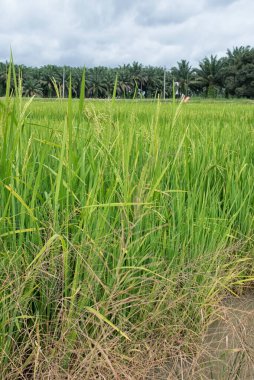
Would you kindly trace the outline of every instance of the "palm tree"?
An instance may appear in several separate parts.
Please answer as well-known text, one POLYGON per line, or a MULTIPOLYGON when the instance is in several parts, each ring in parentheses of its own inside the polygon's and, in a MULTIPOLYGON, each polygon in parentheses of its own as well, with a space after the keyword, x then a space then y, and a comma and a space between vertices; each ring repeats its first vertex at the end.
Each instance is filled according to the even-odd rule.
POLYGON ((40 75, 41 85, 43 89, 43 95, 46 97, 52 97, 56 96, 56 94, 53 82, 53 77, 59 89, 60 87, 61 89, 62 81, 62 68, 59 67, 55 65, 45 65, 47 66, 43 66, 40 70, 40 75))
POLYGON ((43 95, 43 90, 40 81, 37 80, 33 78, 30 78, 23 82, 23 95, 26 96, 30 97, 33 96, 38 96, 42 97, 43 95))
POLYGON ((1 62, 0 63, 0 96, 2 96, 4 95, 6 91, 6 87, 8 67, 7 63, 5 64, 1 62))
POLYGON ((118 79, 117 84, 117 94, 121 96, 128 97, 129 97, 129 95, 133 93, 133 84, 131 76, 130 65, 122 65, 124 66, 120 66, 117 70, 118 79))
POLYGON ((100 97, 105 97, 107 94, 107 84, 104 76, 105 68, 101 67, 96 67, 94 68, 89 70, 87 74, 87 79, 86 84, 88 96, 97 98, 100 97))
POLYGON ((253 97, 254 93, 254 49, 249 46, 241 46, 232 49, 234 50, 227 50, 227 58, 225 58, 224 78, 225 90, 227 95, 242 97, 253 97))
POLYGON ((236 47, 232 50, 228 49, 227 52, 227 57, 224 58, 225 63, 223 71, 224 83, 226 95, 227 96, 231 95, 232 96, 236 95, 237 81, 237 77, 243 63, 244 57, 249 54, 251 50, 250 46, 239 46, 241 47, 236 47))
POLYGON ((194 71, 191 66, 188 60, 182 60, 178 62, 177 63, 177 67, 173 67, 171 70, 171 73, 175 81, 179 82, 179 89, 180 93, 179 95, 183 94, 187 95, 189 91, 190 84, 193 79, 193 75, 194 71))
MULTIPOLYGON (((147 82, 146 86, 147 90, 147 96, 150 97, 155 97, 159 94, 162 94, 163 88, 164 69, 162 68, 154 67, 150 66, 146 68, 147 82)), ((166 83, 170 83, 168 76, 170 75, 167 71, 166 76, 166 83)), ((168 87, 167 85, 166 87, 166 95, 169 95, 167 91, 168 87)))
POLYGON ((69 88, 69 84, 70 76, 71 75, 72 92, 72 96, 75 97, 79 97, 80 95, 81 85, 83 70, 83 68, 77 67, 72 68, 66 66, 65 69, 65 82, 66 80, 65 88, 69 88))
POLYGON ((142 81, 141 80, 142 64, 138 64, 140 63, 134 61, 132 65, 131 67, 130 65, 130 74, 132 82, 133 88, 135 89, 136 87, 141 88, 142 85, 141 84, 142 81))
POLYGON ((146 90, 147 80, 148 82, 148 76, 146 70, 143 68, 139 74, 138 78, 136 79, 138 79, 139 87, 141 92, 145 90, 146 90))
POLYGON ((105 70, 104 77, 106 88, 106 93, 107 97, 111 97, 113 93, 114 86, 116 75, 116 70, 106 68, 108 69, 105 70))
POLYGON ((237 65, 240 61, 241 63, 241 61, 245 54, 250 52, 251 49, 250 46, 245 46, 247 47, 241 46, 239 47, 234 47, 233 50, 227 49, 227 54, 228 62, 232 65, 238 66, 237 65))
POLYGON ((225 63, 223 59, 217 59, 217 56, 210 55, 210 58, 206 57, 199 63, 199 68, 195 70, 197 76, 196 77, 195 84, 199 87, 203 88, 206 96, 214 97, 222 86, 222 70, 225 63))

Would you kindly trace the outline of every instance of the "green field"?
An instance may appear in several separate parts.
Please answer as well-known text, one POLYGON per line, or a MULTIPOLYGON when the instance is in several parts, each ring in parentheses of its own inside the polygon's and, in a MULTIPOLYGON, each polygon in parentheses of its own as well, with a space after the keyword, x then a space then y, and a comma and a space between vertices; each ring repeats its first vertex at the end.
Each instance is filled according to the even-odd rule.
POLYGON ((72 100, 30 101, 18 97, 1 99, 0 118, 0 321, 0 371, 3 379, 139 379, 137 371, 142 371, 149 361, 172 357, 192 358, 196 354, 202 337, 219 301, 228 293, 238 294, 243 286, 253 281, 254 187, 254 103, 235 102, 163 103, 159 101, 76 101, 72 100))

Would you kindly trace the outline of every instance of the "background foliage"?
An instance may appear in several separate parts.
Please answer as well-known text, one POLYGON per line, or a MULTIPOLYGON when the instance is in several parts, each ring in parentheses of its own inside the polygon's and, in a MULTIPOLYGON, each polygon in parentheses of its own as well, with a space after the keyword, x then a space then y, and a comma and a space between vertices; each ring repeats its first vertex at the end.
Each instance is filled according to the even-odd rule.
MULTIPOLYGON (((168 70, 162 67, 144 66, 138 62, 111 68, 101 66, 87 69, 85 91, 88 98, 106 98, 112 96, 116 74, 118 79, 116 95, 122 98, 133 98, 133 95, 148 98, 156 97, 157 95, 164 96, 164 78, 165 80, 165 98, 172 97, 172 84, 174 79, 178 84, 178 95, 197 95, 205 97, 235 97, 254 98, 254 48, 241 46, 228 50, 225 57, 220 58, 212 55, 203 59, 196 68, 191 67, 190 62, 186 60, 179 61, 176 66, 168 70)), ((19 65, 16 71, 21 73, 23 78, 23 95, 29 97, 34 95, 47 98, 56 97, 58 91, 61 96, 67 96, 70 72, 72 76, 72 97, 79 97, 80 93, 83 68, 77 67, 47 65, 39 68, 19 65)), ((0 96, 4 96, 6 89, 8 62, 0 63, 0 96)), ((10 87, 14 88, 13 80, 10 87)))

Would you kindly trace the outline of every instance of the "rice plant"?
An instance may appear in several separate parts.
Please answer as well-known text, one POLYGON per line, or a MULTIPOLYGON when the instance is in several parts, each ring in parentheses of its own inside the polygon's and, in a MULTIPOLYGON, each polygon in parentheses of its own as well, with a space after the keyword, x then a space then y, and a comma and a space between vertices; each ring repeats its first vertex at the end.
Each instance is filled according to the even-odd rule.
POLYGON ((0 371, 3 379, 84 378, 91 379, 103 374, 104 378, 140 378, 137 372, 130 375, 131 364, 146 350, 143 342, 165 341, 174 353, 176 345, 181 354, 191 358, 201 328, 213 312, 213 305, 228 291, 235 294, 240 286, 253 280, 254 172, 253 103, 176 103, 161 103, 160 99, 150 102, 134 101, 119 101, 114 97, 106 101, 91 101, 84 99, 84 90, 79 102, 70 98, 47 101, 22 99, 21 83, 15 83, 15 94, 9 93, 13 67, 11 63, 9 70, 6 97, 1 100, 0 133, 0 275, 1 279, 0 292, 0 371))

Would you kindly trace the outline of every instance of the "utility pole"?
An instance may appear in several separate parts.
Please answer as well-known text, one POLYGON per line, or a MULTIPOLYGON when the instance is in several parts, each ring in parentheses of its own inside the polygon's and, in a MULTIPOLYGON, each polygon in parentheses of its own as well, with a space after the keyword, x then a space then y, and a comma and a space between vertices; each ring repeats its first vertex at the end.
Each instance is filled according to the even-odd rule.
POLYGON ((62 87, 63 95, 63 99, 65 96, 65 69, 63 66, 63 80, 62 87))
POLYGON ((163 86, 163 98, 165 101, 166 95, 166 67, 164 67, 164 71, 163 86))

